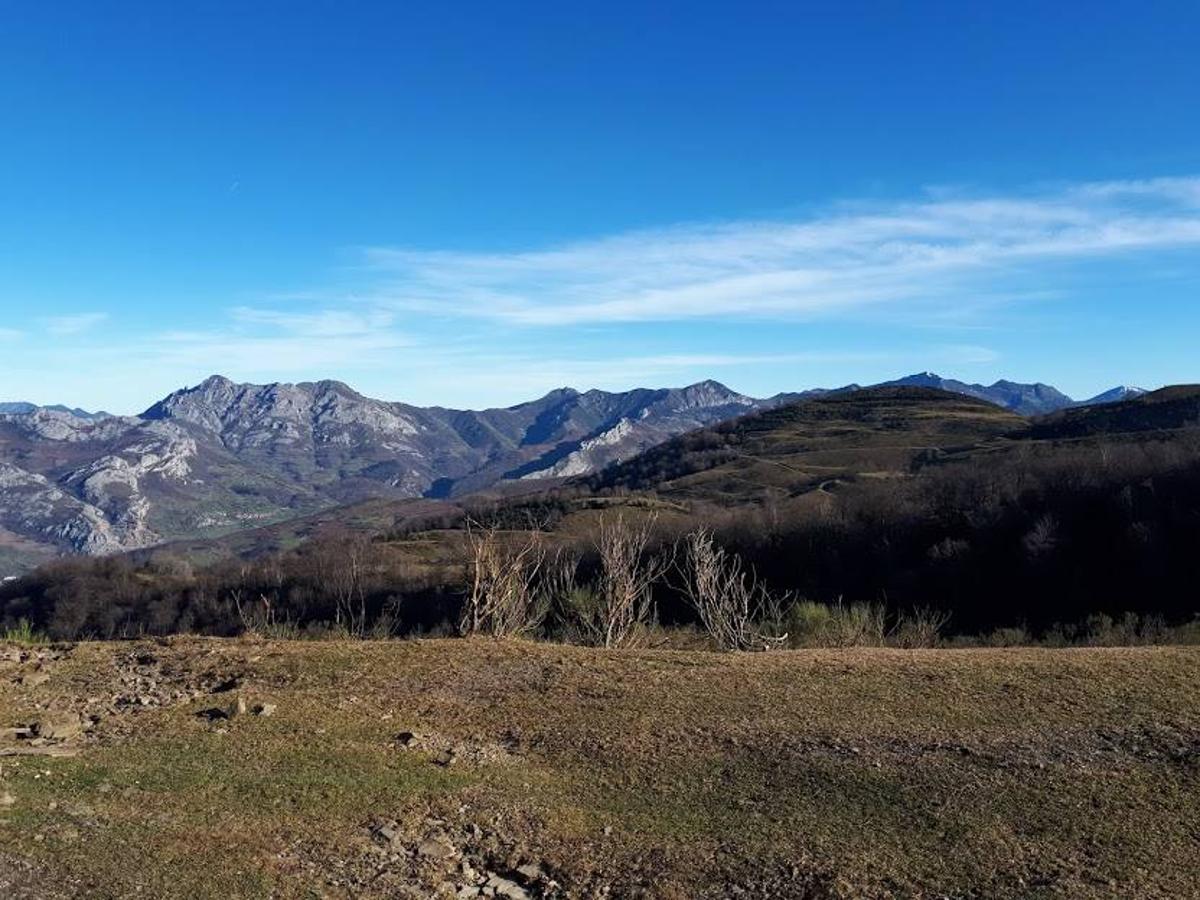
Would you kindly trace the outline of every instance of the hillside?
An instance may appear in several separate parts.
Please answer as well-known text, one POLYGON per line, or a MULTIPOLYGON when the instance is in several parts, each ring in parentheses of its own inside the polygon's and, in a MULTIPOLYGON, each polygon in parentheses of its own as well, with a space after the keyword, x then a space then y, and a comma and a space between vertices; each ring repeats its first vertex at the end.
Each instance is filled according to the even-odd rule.
POLYGON ((1194 843, 1199 820, 1200 653, 1189 648, 933 651, 851 650, 764 654, 612 652, 492 640, 334 643, 176 640, 0 651, 0 895, 11 898, 399 897, 612 898, 843 897, 1150 898, 1200 895, 1194 843), (36 722, 43 738, 20 738, 36 722))
POLYGON ((933 453, 959 452, 998 442, 1024 426, 1025 420, 992 404, 945 391, 915 387, 886 387, 840 393, 749 415, 715 427, 684 435, 582 481, 591 490, 650 490, 669 498, 715 500, 733 504, 766 496, 793 497, 808 490, 827 489, 848 479, 898 477, 908 474, 915 459, 933 453))
MULTIPOLYGON (((0 573, 19 572, 60 553, 104 554, 180 541, 205 540, 363 501, 457 498, 480 492, 511 494, 537 490, 547 483, 598 472, 672 438, 756 411, 841 397, 859 390, 855 385, 753 399, 710 380, 679 389, 637 389, 620 393, 559 389, 533 401, 502 409, 462 410, 418 406, 370 398, 337 381, 252 385, 216 376, 173 393, 134 418, 16 402, 0 405, 0 573)), ((1002 381, 986 388, 925 373, 904 378, 883 390, 926 386, 980 399, 1023 412, 1079 405, 1051 387, 1002 381)), ((1128 395, 1128 389, 1115 389, 1087 402, 1107 403, 1128 395)), ((763 470, 742 474, 774 484, 780 473, 763 470)), ((890 472, 899 457, 879 463, 890 472)))
POLYGON ((1099 406, 1063 410, 1035 421, 1029 430, 1029 436, 1038 439, 1073 438, 1102 435, 1114 435, 1187 429, 1200 429, 1200 385, 1178 385, 1139 395, 1121 402, 1099 406))

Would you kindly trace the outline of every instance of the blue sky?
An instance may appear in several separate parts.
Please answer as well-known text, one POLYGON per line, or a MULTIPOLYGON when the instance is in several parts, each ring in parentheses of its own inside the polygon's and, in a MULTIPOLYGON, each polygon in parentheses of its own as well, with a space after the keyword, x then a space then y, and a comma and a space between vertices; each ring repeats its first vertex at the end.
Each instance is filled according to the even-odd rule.
POLYGON ((972 380, 1046 380, 1079 397, 1118 383, 1200 382, 1200 52, 1200 5, 1191 2, 1009 3, 438 3, 117 3, 7 4, 0 47, 0 397, 138 411, 166 392, 216 372, 255 381, 339 378, 376 397, 463 406, 511 404, 560 385, 612 388, 682 384, 712 376, 751 394, 887 378, 924 368, 972 380))

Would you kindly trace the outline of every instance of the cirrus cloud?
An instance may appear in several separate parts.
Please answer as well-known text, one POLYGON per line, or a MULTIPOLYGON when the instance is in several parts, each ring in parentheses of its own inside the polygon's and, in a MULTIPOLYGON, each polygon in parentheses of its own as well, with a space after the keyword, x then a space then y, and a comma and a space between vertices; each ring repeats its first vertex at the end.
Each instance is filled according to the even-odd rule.
POLYGON ((78 314, 48 317, 42 320, 47 332, 54 336, 71 336, 86 333, 107 320, 109 314, 102 312, 91 312, 78 314))
POLYGON ((475 318, 528 326, 569 326, 627 322, 678 321, 703 318, 804 320, 892 311, 900 301, 915 303, 920 315, 947 303, 986 303, 999 282, 1014 271, 1043 263, 1125 255, 1200 245, 1200 177, 1080 184, 1007 197, 947 198, 882 206, 862 204, 845 205, 800 221, 774 220, 689 225, 623 234, 545 249, 506 253, 449 252, 375 247, 364 252, 375 281, 374 299, 381 306, 444 316, 475 318))

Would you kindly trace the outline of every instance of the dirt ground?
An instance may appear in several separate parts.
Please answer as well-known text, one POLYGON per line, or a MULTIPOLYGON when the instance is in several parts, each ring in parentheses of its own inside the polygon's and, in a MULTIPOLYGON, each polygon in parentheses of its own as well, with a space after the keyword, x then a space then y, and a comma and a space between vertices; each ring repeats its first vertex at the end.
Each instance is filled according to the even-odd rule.
POLYGON ((0 897, 656 898, 781 897, 1196 897, 1200 883, 1200 649, 830 650, 737 655, 663 651, 607 652, 546 644, 473 640, 366 642, 277 642, 180 638, 158 641, 0 648, 0 897))

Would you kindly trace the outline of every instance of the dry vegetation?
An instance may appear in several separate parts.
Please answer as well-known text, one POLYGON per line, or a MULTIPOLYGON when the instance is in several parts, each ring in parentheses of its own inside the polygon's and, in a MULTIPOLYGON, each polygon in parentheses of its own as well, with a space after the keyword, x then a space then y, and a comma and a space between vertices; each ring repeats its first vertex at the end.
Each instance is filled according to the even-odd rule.
POLYGON ((174 633, 375 636, 485 632, 612 646, 646 643, 655 618, 686 644, 695 628, 706 628, 718 647, 764 647, 786 633, 789 646, 898 645, 912 647, 940 642, 1084 644, 1197 640, 1195 585, 1200 582, 1200 431, 1195 426, 1200 390, 1183 389, 1129 404, 1029 422, 988 404, 934 391, 870 391, 780 408, 683 436, 591 478, 515 496, 361 505, 244 534, 218 548, 156 548, 130 558, 58 561, 0 588, 0 629, 17 627, 22 619, 52 638, 70 640, 174 633), (697 534, 711 535, 708 564, 683 551, 697 534))
POLYGON ((490 883, 516 897, 1180 897, 1200 895, 1195 853, 1200 811, 1200 651, 1187 648, 927 651, 835 650, 742 654, 594 650, 506 640, 295 642, 179 638, 157 641, 0 648, 0 895, 7 897, 450 897, 490 883))

